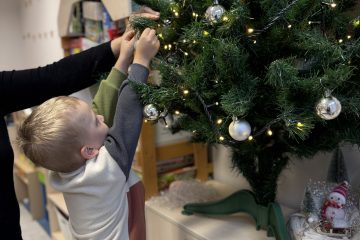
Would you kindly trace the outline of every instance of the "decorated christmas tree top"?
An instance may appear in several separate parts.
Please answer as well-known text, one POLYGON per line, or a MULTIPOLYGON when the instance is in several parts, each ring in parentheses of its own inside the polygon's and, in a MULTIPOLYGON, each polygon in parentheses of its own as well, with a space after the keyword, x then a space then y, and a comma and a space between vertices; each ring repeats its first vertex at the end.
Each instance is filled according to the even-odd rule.
POLYGON ((136 85, 146 105, 146 113, 154 119, 168 115, 177 116, 170 126, 174 131, 185 130, 193 133, 194 140, 214 144, 222 144, 233 149, 233 166, 247 178, 259 202, 265 204, 275 200, 277 179, 283 168, 287 165, 290 155, 309 157, 320 151, 328 151, 334 149, 340 142, 345 141, 356 144, 360 142, 359 112, 360 104, 360 71, 360 17, 355 15, 360 12, 353 10, 354 0, 333 1, 329 0, 281 0, 243 1, 235 0, 219 1, 183 0, 179 1, 159 0, 135 0, 139 4, 144 4, 161 12, 161 20, 156 22, 139 18, 132 19, 132 25, 139 31, 148 26, 155 28, 161 41, 161 50, 152 68, 160 71, 161 83, 150 85, 136 85))

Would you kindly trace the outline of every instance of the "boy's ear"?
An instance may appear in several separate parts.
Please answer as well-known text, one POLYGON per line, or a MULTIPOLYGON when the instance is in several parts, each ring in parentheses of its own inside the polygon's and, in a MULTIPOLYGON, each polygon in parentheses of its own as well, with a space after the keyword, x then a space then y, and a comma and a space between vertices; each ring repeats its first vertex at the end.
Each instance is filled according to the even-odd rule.
POLYGON ((95 148, 86 146, 83 146, 80 151, 81 156, 85 159, 87 160, 90 159, 94 158, 99 152, 99 150, 95 148))

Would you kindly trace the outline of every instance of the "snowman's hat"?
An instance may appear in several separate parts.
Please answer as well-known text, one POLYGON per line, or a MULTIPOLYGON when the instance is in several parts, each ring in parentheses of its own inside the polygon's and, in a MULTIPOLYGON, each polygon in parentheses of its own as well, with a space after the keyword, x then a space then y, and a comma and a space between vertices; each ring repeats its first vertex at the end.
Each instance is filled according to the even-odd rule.
POLYGON ((339 185, 334 188, 332 192, 336 192, 342 195, 346 198, 346 197, 348 193, 348 189, 349 185, 347 181, 342 182, 340 185, 339 185))

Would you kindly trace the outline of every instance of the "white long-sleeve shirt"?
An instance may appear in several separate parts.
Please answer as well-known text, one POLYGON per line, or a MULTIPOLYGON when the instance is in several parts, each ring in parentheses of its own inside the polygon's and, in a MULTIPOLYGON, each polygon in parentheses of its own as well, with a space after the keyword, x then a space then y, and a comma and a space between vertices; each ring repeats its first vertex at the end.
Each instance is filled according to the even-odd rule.
MULTIPOLYGON (((135 152, 142 124, 142 106, 136 94, 128 85, 128 81, 125 81, 120 88, 118 101, 113 125, 110 129, 108 135, 105 140, 104 146, 100 148, 99 154, 94 159, 88 160, 84 166, 70 173, 66 173, 50 172, 49 178, 50 182, 55 189, 62 192, 68 209, 71 230, 75 239, 86 240, 129 240, 128 227, 128 209, 127 196, 128 188, 133 182, 138 180, 131 171, 131 167, 135 152)), ((139 64, 132 64, 129 73, 129 78, 134 81, 145 82, 148 75, 148 69, 139 64)))

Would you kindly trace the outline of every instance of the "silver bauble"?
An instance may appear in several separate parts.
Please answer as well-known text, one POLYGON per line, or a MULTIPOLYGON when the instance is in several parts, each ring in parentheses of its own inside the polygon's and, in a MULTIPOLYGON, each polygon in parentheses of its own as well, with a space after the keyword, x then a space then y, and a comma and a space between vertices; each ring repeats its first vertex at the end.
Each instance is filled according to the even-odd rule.
POLYGON ((209 23, 213 24, 214 23, 218 23, 221 18, 225 12, 225 11, 224 7, 218 4, 216 4, 207 8, 206 12, 205 13, 205 17, 209 23))
POLYGON ((325 97, 323 98, 317 103, 316 108, 317 115, 323 119, 328 120, 334 119, 335 118, 340 114, 341 110, 341 105, 337 98, 336 98, 332 96, 328 96, 330 97, 325 97))
POLYGON ((151 104, 149 104, 145 106, 143 110, 144 115, 146 119, 151 120, 157 120, 159 118, 159 114, 160 115, 158 110, 155 105, 151 104))
POLYGON ((247 121, 243 120, 239 120, 235 119, 230 124, 228 129, 229 131, 230 136, 235 140, 240 141, 242 141, 247 140, 251 133, 251 127, 249 123, 247 121))

